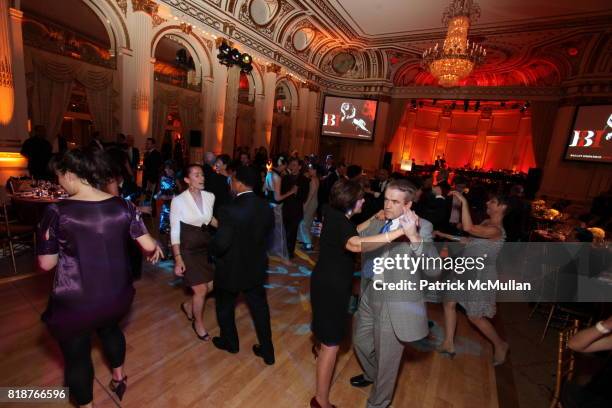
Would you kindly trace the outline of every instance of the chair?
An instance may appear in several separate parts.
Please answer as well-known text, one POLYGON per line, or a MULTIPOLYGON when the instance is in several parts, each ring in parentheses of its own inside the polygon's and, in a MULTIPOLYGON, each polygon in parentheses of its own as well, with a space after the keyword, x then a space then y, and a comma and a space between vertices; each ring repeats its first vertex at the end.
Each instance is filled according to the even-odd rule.
POLYGON ((568 306, 567 304, 551 303, 536 303, 533 308, 528 318, 528 321, 536 312, 540 312, 540 307, 550 307, 546 313, 547 316, 545 326, 539 342, 542 343, 545 338, 549 328, 552 326, 565 330, 573 319, 581 319, 586 325, 590 325, 593 320, 592 314, 586 311, 578 310, 568 306))
POLYGON ((0 186, 0 204, 1 208, 0 215, 0 241, 2 244, 3 253, 6 248, 5 244, 8 244, 12 264, 14 273, 18 274, 15 256, 15 243, 31 242, 35 248, 36 243, 35 228, 32 226, 22 224, 10 216, 9 206, 10 198, 5 188, 0 186))
POLYGON ((575 364, 575 358, 573 350, 568 348, 568 342, 577 332, 579 328, 580 322, 576 319, 571 327, 565 329, 559 333, 559 340, 557 362, 556 377, 555 388, 553 392, 553 397, 551 403, 550 408, 562 408, 560 398, 563 387, 567 382, 571 380, 574 374, 575 364))

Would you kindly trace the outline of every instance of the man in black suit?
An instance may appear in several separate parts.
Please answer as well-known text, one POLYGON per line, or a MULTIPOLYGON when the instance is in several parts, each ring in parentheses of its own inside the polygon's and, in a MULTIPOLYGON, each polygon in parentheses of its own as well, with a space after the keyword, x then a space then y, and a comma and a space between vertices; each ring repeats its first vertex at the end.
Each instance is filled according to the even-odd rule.
POLYGON ((232 202, 220 209, 218 218, 219 228, 210 245, 210 251, 216 258, 216 269, 214 283, 216 290, 216 312, 221 335, 212 339, 214 345, 218 348, 233 353, 239 352, 239 341, 235 321, 235 305, 238 295, 242 292, 252 315, 259 343, 253 346, 254 355, 262 358, 266 364, 271 365, 275 363, 271 332, 270 315, 264 285, 268 266, 267 247, 268 238, 274 224, 273 212, 266 201, 255 194, 252 186, 256 185, 258 174, 252 167, 243 166, 238 168, 231 184, 236 197, 232 202))
POLYGON ((329 203, 329 197, 331 190, 332 186, 341 178, 346 178, 346 172, 347 168, 343 163, 339 163, 337 167, 332 169, 321 181, 320 187, 318 193, 318 213, 321 213, 321 209, 323 208, 323 205, 329 203))
POLYGON ((204 189, 214 194, 215 198, 215 201, 213 209, 213 215, 217 217, 220 208, 229 203, 231 199, 230 188, 227 181, 227 178, 215 172, 214 168, 214 164, 216 160, 216 155, 212 152, 206 152, 204 156, 204 162, 203 169, 205 180, 205 185, 204 189))
POLYGON ((147 138, 145 145, 145 149, 146 151, 143 162, 143 166, 142 189, 150 193, 154 192, 156 186, 159 180, 162 163, 162 157, 160 152, 156 148, 156 141, 152 138, 147 138))
POLYGON ((136 178, 138 165, 140 161, 140 152, 138 148, 134 147, 134 138, 132 135, 128 134, 125 140, 126 142, 126 146, 125 148, 128 155, 134 178, 135 180, 136 178))
POLYGON ((305 177, 301 170, 303 165, 298 158, 290 157, 288 165, 288 174, 282 177, 281 186, 281 193, 284 194, 293 188, 296 185, 298 189, 296 194, 291 195, 283 200, 283 207, 282 211, 283 217, 283 222, 286 233, 287 246, 290 258, 293 258, 295 254, 295 249, 299 225, 303 217, 303 206, 308 196, 310 188, 309 179, 305 177))

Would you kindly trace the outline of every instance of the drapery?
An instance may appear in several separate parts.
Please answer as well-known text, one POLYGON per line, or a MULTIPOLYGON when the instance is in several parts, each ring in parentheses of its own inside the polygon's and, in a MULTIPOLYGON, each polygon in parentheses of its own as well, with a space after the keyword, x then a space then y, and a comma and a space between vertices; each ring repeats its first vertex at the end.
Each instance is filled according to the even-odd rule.
POLYGON ((388 117, 387 122, 386 137, 385 142, 385 146, 389 145, 394 137, 400 125, 407 106, 408 100, 406 99, 392 99, 390 104, 388 117))
POLYGON ((91 67, 87 65, 61 61, 44 57, 39 54, 33 54, 32 59, 34 70, 34 82, 32 108, 33 125, 44 125, 48 139, 53 141, 60 130, 64 115, 68 106, 75 80, 79 81, 85 87, 90 113, 94 123, 94 128, 99 131, 103 140, 110 140, 113 132, 114 120, 113 116, 114 110, 113 99, 115 95, 113 88, 113 71, 108 69, 91 67))
POLYGON ((197 130, 201 128, 200 113, 201 109, 200 104, 200 94, 193 95, 185 91, 172 89, 167 89, 159 84, 156 84, 153 112, 153 137, 157 140, 162 140, 163 138, 168 113, 176 109, 179 115, 182 127, 182 131, 186 137, 190 130, 197 130))
POLYGON ((73 81, 75 74, 74 66, 57 62, 52 60, 44 61, 33 59, 34 71, 34 84, 32 104, 32 117, 34 126, 42 125, 45 129, 46 136, 48 140, 54 140, 60 130, 64 114, 68 106, 73 86, 73 81))
POLYGON ((534 156, 537 168, 543 168, 545 163, 551 139, 558 107, 559 107, 558 102, 540 101, 531 102, 532 121, 532 135, 534 156))
POLYGON ((88 71, 81 71, 76 78, 85 86, 89 109, 93 119, 95 129, 100 132, 102 140, 111 140, 113 129, 113 90, 112 86, 113 80, 113 76, 112 72, 98 71, 86 70, 88 71))
POLYGON ((200 128, 199 112, 200 110, 200 96, 192 96, 184 95, 180 98, 178 107, 184 133, 187 133, 192 130, 196 130, 200 128))
POLYGON ((167 120, 168 110, 168 99, 163 95, 157 94, 154 100, 153 109, 153 138, 157 141, 162 141, 167 120))

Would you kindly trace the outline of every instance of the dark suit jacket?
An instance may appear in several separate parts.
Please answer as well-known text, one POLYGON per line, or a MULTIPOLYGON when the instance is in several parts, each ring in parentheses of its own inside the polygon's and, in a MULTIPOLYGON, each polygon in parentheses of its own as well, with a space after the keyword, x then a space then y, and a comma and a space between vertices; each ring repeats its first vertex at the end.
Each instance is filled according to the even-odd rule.
POLYGON ((147 187, 146 186, 146 182, 148 181, 153 183, 157 183, 159 178, 162 164, 162 157, 160 152, 154 149, 153 151, 146 153, 143 162, 143 186, 147 187))
MULTIPOLYGON (((138 148, 134 147, 133 146, 131 153, 132 153, 130 158, 129 156, 129 160, 131 168, 135 170, 137 167, 139 163, 140 159, 140 153, 138 148)), ((128 152, 129 154, 129 150, 127 150, 128 152)))
POLYGON ((334 171, 330 172, 322 181, 318 193, 318 198, 319 206, 329 202, 329 197, 331 189, 334 183, 340 179, 334 168, 334 171))
POLYGON ((213 214, 217 216, 221 207, 229 203, 231 199, 230 187, 227 181, 227 178, 217 173, 207 164, 203 165, 205 181, 205 191, 211 192, 215 197, 215 201, 213 210, 213 214))
POLYGON ((269 237, 274 225, 274 216, 271 208, 265 200, 250 192, 238 196, 230 203, 220 209, 218 218, 219 228, 212 241, 209 248, 212 255, 216 256, 216 267, 214 283, 216 287, 235 292, 251 289, 264 283, 268 266, 267 248, 269 237))
POLYGON ((310 186, 310 181, 303 175, 301 174, 297 176, 289 175, 283 176, 281 182, 281 193, 285 193, 291 189, 295 184, 298 188, 297 193, 286 198, 283 202, 283 217, 289 219, 293 218, 300 220, 303 216, 303 205, 308 197, 310 186))

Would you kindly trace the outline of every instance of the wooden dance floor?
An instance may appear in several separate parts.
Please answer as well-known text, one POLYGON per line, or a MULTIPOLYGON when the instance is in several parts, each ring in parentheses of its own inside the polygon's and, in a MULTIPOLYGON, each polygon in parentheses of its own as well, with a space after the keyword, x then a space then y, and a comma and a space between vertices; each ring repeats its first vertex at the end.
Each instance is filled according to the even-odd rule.
MULTIPOLYGON (((181 286, 172 276, 172 263, 167 261, 157 266, 148 266, 141 280, 136 283, 137 293, 131 314, 124 322, 127 343, 126 372, 128 376, 128 390, 121 405, 108 390, 110 373, 102 355, 99 344, 95 342, 93 357, 95 369, 94 402, 96 407, 201 407, 282 408, 307 407, 315 387, 315 361, 311 353, 309 282, 310 266, 300 260, 300 267, 287 268, 271 264, 268 292, 276 357, 276 365, 269 367, 252 354, 251 347, 257 341, 247 306, 242 302, 237 306, 236 317, 241 342, 239 354, 231 355, 197 339, 184 315, 179 310, 179 305, 186 297, 181 286)), ((436 321, 430 338, 406 349, 392 407, 429 408, 456 407, 474 408, 499 406, 490 345, 469 326, 464 315, 459 316, 457 339, 457 357, 452 361, 431 350, 442 340, 442 313, 440 305, 430 305, 430 318, 436 321)), ((39 318, 45 306, 52 280, 52 274, 44 274, 0 285, 0 370, 1 386, 61 386, 63 378, 61 353, 39 318)), ((358 389, 349 385, 349 378, 362 372, 348 342, 341 351, 334 378, 331 400, 341 408, 364 407, 370 388, 358 389)), ((205 322, 212 335, 218 335, 213 296, 206 303, 205 322)))

